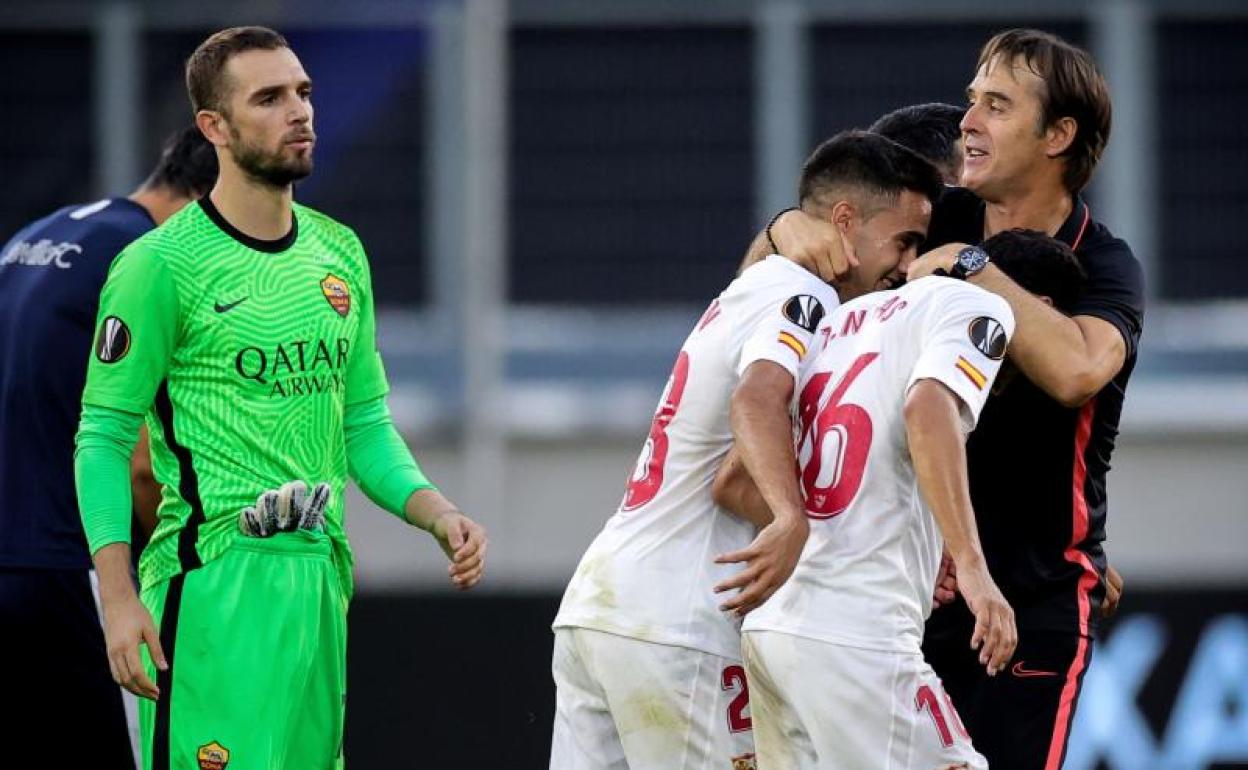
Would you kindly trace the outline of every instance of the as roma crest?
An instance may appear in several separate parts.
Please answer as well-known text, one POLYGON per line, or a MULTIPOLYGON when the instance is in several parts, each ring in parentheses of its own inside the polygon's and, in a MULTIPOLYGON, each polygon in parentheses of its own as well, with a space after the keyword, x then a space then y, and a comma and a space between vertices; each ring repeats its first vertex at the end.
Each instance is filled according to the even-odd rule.
POLYGON ((197 759, 198 765, 201 770, 226 770, 230 757, 230 751, 218 742, 214 741, 198 748, 197 759))
POLYGON ((320 283, 321 288, 324 295, 331 306, 340 316, 344 317, 348 315, 351 303, 350 290, 346 281, 330 273, 320 283))

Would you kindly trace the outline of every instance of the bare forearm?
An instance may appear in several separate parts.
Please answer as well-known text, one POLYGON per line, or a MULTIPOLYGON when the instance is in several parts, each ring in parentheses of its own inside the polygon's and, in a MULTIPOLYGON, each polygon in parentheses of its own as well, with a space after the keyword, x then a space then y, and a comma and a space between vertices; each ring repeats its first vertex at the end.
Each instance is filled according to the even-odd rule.
POLYGON ((415 490, 408 498, 404 507, 404 517, 407 522, 423 530, 430 531, 437 519, 447 514, 459 512, 457 507, 437 490, 432 488, 415 490))
POLYGON ((104 546, 95 552, 92 557, 99 582, 100 597, 103 604, 109 605, 136 597, 136 590, 131 575, 131 556, 129 543, 115 542, 104 546))
POLYGON ((738 391, 733 400, 731 418, 737 449, 747 472, 752 478, 763 501, 777 519, 789 519, 804 516, 804 506, 795 474, 796 460, 792 442, 792 427, 787 408, 789 394, 776 392, 760 393, 757 389, 744 392, 738 391))
POLYGON ((762 528, 773 520, 773 514, 747 471, 738 453, 734 449, 724 460, 714 482, 712 492, 716 504, 740 518, 762 528))
POLYGON ((946 544, 946 549, 960 570, 983 559, 971 502, 967 478, 965 449, 957 398, 941 384, 929 379, 915 384, 906 400, 905 417, 910 452, 920 492, 932 511, 946 544))
MULTIPOLYGON (((760 529, 754 541, 746 548, 717 556, 716 563, 723 564, 746 562, 748 566, 735 576, 716 585, 716 594, 741 588, 740 593, 720 605, 720 609, 742 615, 757 607, 775 592, 793 572, 809 533, 809 526, 798 486, 788 407, 794 388, 793 375, 781 365, 769 360, 756 360, 747 367, 732 398, 731 420, 736 442, 734 449, 740 456, 745 469, 757 485, 759 495, 775 517, 760 529)), ((742 503, 742 509, 758 512, 759 504, 742 503)))
POLYGON ((1016 328, 1008 349, 1011 359, 1029 379, 1054 399, 1070 407, 1080 406, 1098 392, 1119 371, 1123 350, 1111 345, 1094 349, 1090 344, 1081 325, 1073 319, 1057 311, 1019 286, 997 267, 991 264, 970 281, 1000 296, 1008 302, 1015 316, 1016 328))
POLYGON ((766 258, 772 251, 772 247, 767 237, 766 230, 761 230, 754 238, 738 270, 738 275, 750 266, 766 258))
POLYGON ((751 483, 742 487, 739 491, 735 507, 729 509, 738 517, 760 528, 770 524, 775 518, 770 508, 755 485, 751 483))

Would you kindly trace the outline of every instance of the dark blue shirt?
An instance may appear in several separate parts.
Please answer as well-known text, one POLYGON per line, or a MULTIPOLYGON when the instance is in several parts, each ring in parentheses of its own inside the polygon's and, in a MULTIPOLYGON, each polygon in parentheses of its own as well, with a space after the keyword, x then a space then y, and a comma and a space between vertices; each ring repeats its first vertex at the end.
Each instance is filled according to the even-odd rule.
POLYGON ((73 465, 73 443, 78 421, 100 292, 113 260, 126 245, 156 225, 145 208, 123 197, 62 209, 20 230, 0 251, 0 566, 58 569, 87 569, 91 564, 76 501, 73 465))

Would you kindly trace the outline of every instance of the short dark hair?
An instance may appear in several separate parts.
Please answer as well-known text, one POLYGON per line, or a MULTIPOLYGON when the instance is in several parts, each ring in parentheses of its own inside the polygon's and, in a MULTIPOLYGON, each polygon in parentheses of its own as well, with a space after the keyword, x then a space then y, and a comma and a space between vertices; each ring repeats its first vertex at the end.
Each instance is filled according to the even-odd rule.
POLYGON ((144 187, 168 189, 188 199, 196 199, 208 193, 215 182, 218 174, 218 161, 215 149, 194 124, 173 133, 166 139, 158 162, 144 183, 144 187))
MULTIPOLYGON (((911 190, 920 193, 934 203, 939 197, 944 187, 942 179, 936 168, 916 153, 889 139, 874 133, 855 130, 842 132, 819 145, 803 165, 799 188, 799 200, 804 204, 832 194, 844 194, 849 187, 866 194, 896 202, 903 190, 911 190)), ((871 212, 864 212, 864 216, 870 217, 871 212)))
POLYGON ((1112 104, 1107 84, 1090 54, 1050 33, 1033 29, 1012 29, 994 35, 982 48, 977 64, 977 71, 996 59, 1007 64, 1019 59, 1044 82, 1044 91, 1041 95, 1041 131, 1065 116, 1074 119, 1077 125, 1076 135, 1064 154, 1067 160, 1063 181, 1069 193, 1078 194, 1087 186, 1108 142, 1112 120, 1112 104))
POLYGON ((926 103, 899 108, 879 118, 868 130, 886 137, 917 153, 937 166, 956 164, 958 157, 958 144, 961 138, 960 124, 966 108, 943 103, 926 103))
POLYGON ((993 263, 1021 287, 1034 294, 1049 297, 1057 309, 1069 312, 1082 292, 1087 275, 1082 265, 1070 247, 1040 231, 1020 229, 1001 231, 983 242, 982 246, 988 253, 993 263))
POLYGON ((289 47, 285 38, 279 33, 269 28, 257 26, 227 28, 213 34, 199 45, 186 62, 186 84, 193 112, 197 113, 201 110, 210 110, 226 113, 228 92, 224 76, 225 67, 231 57, 248 50, 275 50, 289 47))

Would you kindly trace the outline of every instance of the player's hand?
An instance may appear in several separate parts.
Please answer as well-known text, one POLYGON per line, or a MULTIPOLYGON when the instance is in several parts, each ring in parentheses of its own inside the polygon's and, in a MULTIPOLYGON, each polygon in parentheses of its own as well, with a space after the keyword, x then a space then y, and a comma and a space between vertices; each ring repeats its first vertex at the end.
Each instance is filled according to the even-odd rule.
POLYGON ((853 268, 859 267, 859 260, 847 235, 833 224, 813 217, 797 209, 782 214, 771 227, 770 234, 776 248, 783 256, 813 272, 826 282, 831 283, 844 276, 853 268))
POLYGON ((106 647, 110 670, 114 681, 135 695, 155 700, 159 697, 159 690, 144 669, 139 651, 139 644, 147 644, 151 658, 159 670, 164 671, 168 668, 152 617, 138 598, 132 594, 128 598, 105 603, 103 610, 106 647))
POLYGON ((1012 656, 1017 643, 1017 630, 1012 609, 991 577, 986 566, 981 562, 970 566, 964 565, 957 568, 959 589, 975 618, 975 625, 970 644, 971 648, 979 650, 979 662, 985 666, 989 675, 994 676, 1005 667, 1012 656))
POLYGON ((776 519, 762 529, 751 544, 744 549, 718 556, 714 562, 721 564, 745 562, 746 566, 739 574, 714 586, 716 594, 736 589, 741 589, 738 594, 722 604, 719 609, 742 616, 763 604, 792 574, 808 537, 809 525, 805 515, 776 519))
POLYGON ((1105 589, 1105 598, 1101 606, 1100 612, 1101 618, 1107 618, 1116 613, 1123 590, 1124 581, 1121 575, 1112 566, 1108 566, 1103 579, 1105 589))
POLYGON ((947 273, 954 267, 958 253, 968 245, 964 243, 954 242, 939 247, 923 254, 910 264, 906 274, 907 282, 911 282, 933 274, 939 269, 947 273))
POLYGON ((942 556, 941 564, 939 568, 933 595, 933 609, 951 603, 956 597, 957 588, 956 565, 946 551, 942 556))
POLYGON ((448 571, 452 584, 461 590, 470 589, 480 581, 483 575, 488 542, 484 528, 458 511, 449 511, 441 514, 433 522, 430 531, 451 561, 448 571))

